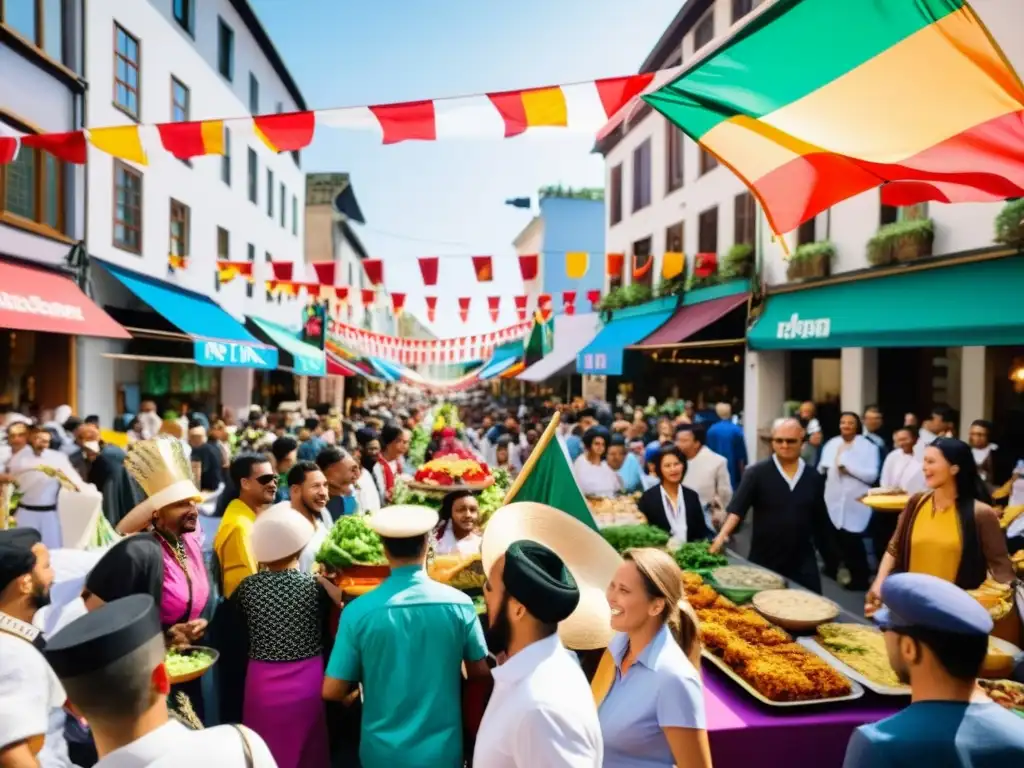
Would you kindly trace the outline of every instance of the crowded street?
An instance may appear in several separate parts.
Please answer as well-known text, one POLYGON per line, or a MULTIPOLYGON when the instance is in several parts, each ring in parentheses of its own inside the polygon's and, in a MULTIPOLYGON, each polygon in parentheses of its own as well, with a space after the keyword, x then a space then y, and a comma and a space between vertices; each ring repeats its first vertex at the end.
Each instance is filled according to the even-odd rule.
POLYGON ((912 768, 1024 767, 1024 133, 1024 6, 1017 0, 524 0, 510 7, 459 0, 346 4, 325 0, 0 0, 0 768, 912 768))

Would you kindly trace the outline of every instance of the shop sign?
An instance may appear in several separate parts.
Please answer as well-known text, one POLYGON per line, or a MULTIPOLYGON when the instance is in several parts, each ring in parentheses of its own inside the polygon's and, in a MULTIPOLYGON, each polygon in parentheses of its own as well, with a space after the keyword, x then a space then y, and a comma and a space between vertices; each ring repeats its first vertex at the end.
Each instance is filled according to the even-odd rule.
POLYGON ((806 339, 826 339, 830 337, 830 318, 819 318, 807 320, 800 319, 797 313, 794 313, 788 321, 778 322, 776 338, 783 340, 806 339))
POLYGON ((603 353, 588 353, 583 355, 583 368, 588 371, 600 371, 607 370, 608 364, 607 355, 603 353))
POLYGON ((294 356, 295 372, 300 375, 321 376, 325 375, 326 371, 326 362, 324 358, 305 357, 296 355, 294 356))
POLYGON ((194 358, 199 365, 211 367, 240 367, 271 370, 278 367, 278 349, 266 347, 259 347, 239 342, 213 341, 195 340, 194 345, 194 358))
POLYGON ((47 301, 36 295, 24 295, 0 291, 0 309, 27 314, 84 322, 85 318, 81 307, 54 301, 47 301))

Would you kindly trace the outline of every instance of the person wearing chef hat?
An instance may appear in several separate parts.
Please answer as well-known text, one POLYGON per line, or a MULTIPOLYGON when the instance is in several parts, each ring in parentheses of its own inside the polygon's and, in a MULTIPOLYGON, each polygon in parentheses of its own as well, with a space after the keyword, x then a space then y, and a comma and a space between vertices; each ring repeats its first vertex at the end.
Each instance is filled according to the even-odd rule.
POLYGON ((460 768, 463 764, 461 684, 463 666, 470 679, 489 677, 485 637, 471 599, 462 592, 428 578, 424 567, 429 537, 439 521, 435 509, 407 504, 382 508, 368 517, 368 525, 380 535, 392 574, 376 588, 348 604, 343 612, 322 688, 326 700, 343 701, 357 685, 362 687, 363 705, 359 756, 362 766, 460 768))

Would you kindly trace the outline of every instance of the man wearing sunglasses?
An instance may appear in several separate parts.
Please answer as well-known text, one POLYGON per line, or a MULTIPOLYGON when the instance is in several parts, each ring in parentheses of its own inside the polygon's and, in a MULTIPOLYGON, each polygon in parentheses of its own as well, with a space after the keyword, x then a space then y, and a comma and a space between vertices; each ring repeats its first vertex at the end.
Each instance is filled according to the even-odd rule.
POLYGON ((257 572, 258 564, 252 549, 250 535, 256 515, 274 503, 279 481, 267 456, 253 453, 244 453, 235 458, 230 467, 230 477, 239 495, 228 504, 214 541, 214 550, 218 559, 222 575, 222 593, 225 598, 230 597, 244 578, 257 572))
POLYGON ((807 467, 800 454, 804 438, 804 428, 797 419, 782 419, 774 425, 772 433, 773 457, 750 466, 743 474, 740 484, 728 506, 728 516, 711 548, 715 552, 722 550, 732 534, 750 510, 754 509, 750 561, 792 580, 817 593, 821 594, 821 581, 812 539, 815 521, 826 515, 823 476, 807 467))

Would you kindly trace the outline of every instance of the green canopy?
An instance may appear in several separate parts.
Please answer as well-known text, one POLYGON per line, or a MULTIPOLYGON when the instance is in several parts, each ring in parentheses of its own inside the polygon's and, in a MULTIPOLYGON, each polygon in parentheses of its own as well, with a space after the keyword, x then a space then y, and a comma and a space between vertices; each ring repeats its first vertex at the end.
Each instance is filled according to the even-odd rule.
POLYGON ((326 359, 324 351, 302 341, 292 332, 267 320, 250 317, 251 322, 271 340, 277 346, 293 358, 295 372, 300 375, 319 376, 326 376, 326 359))

